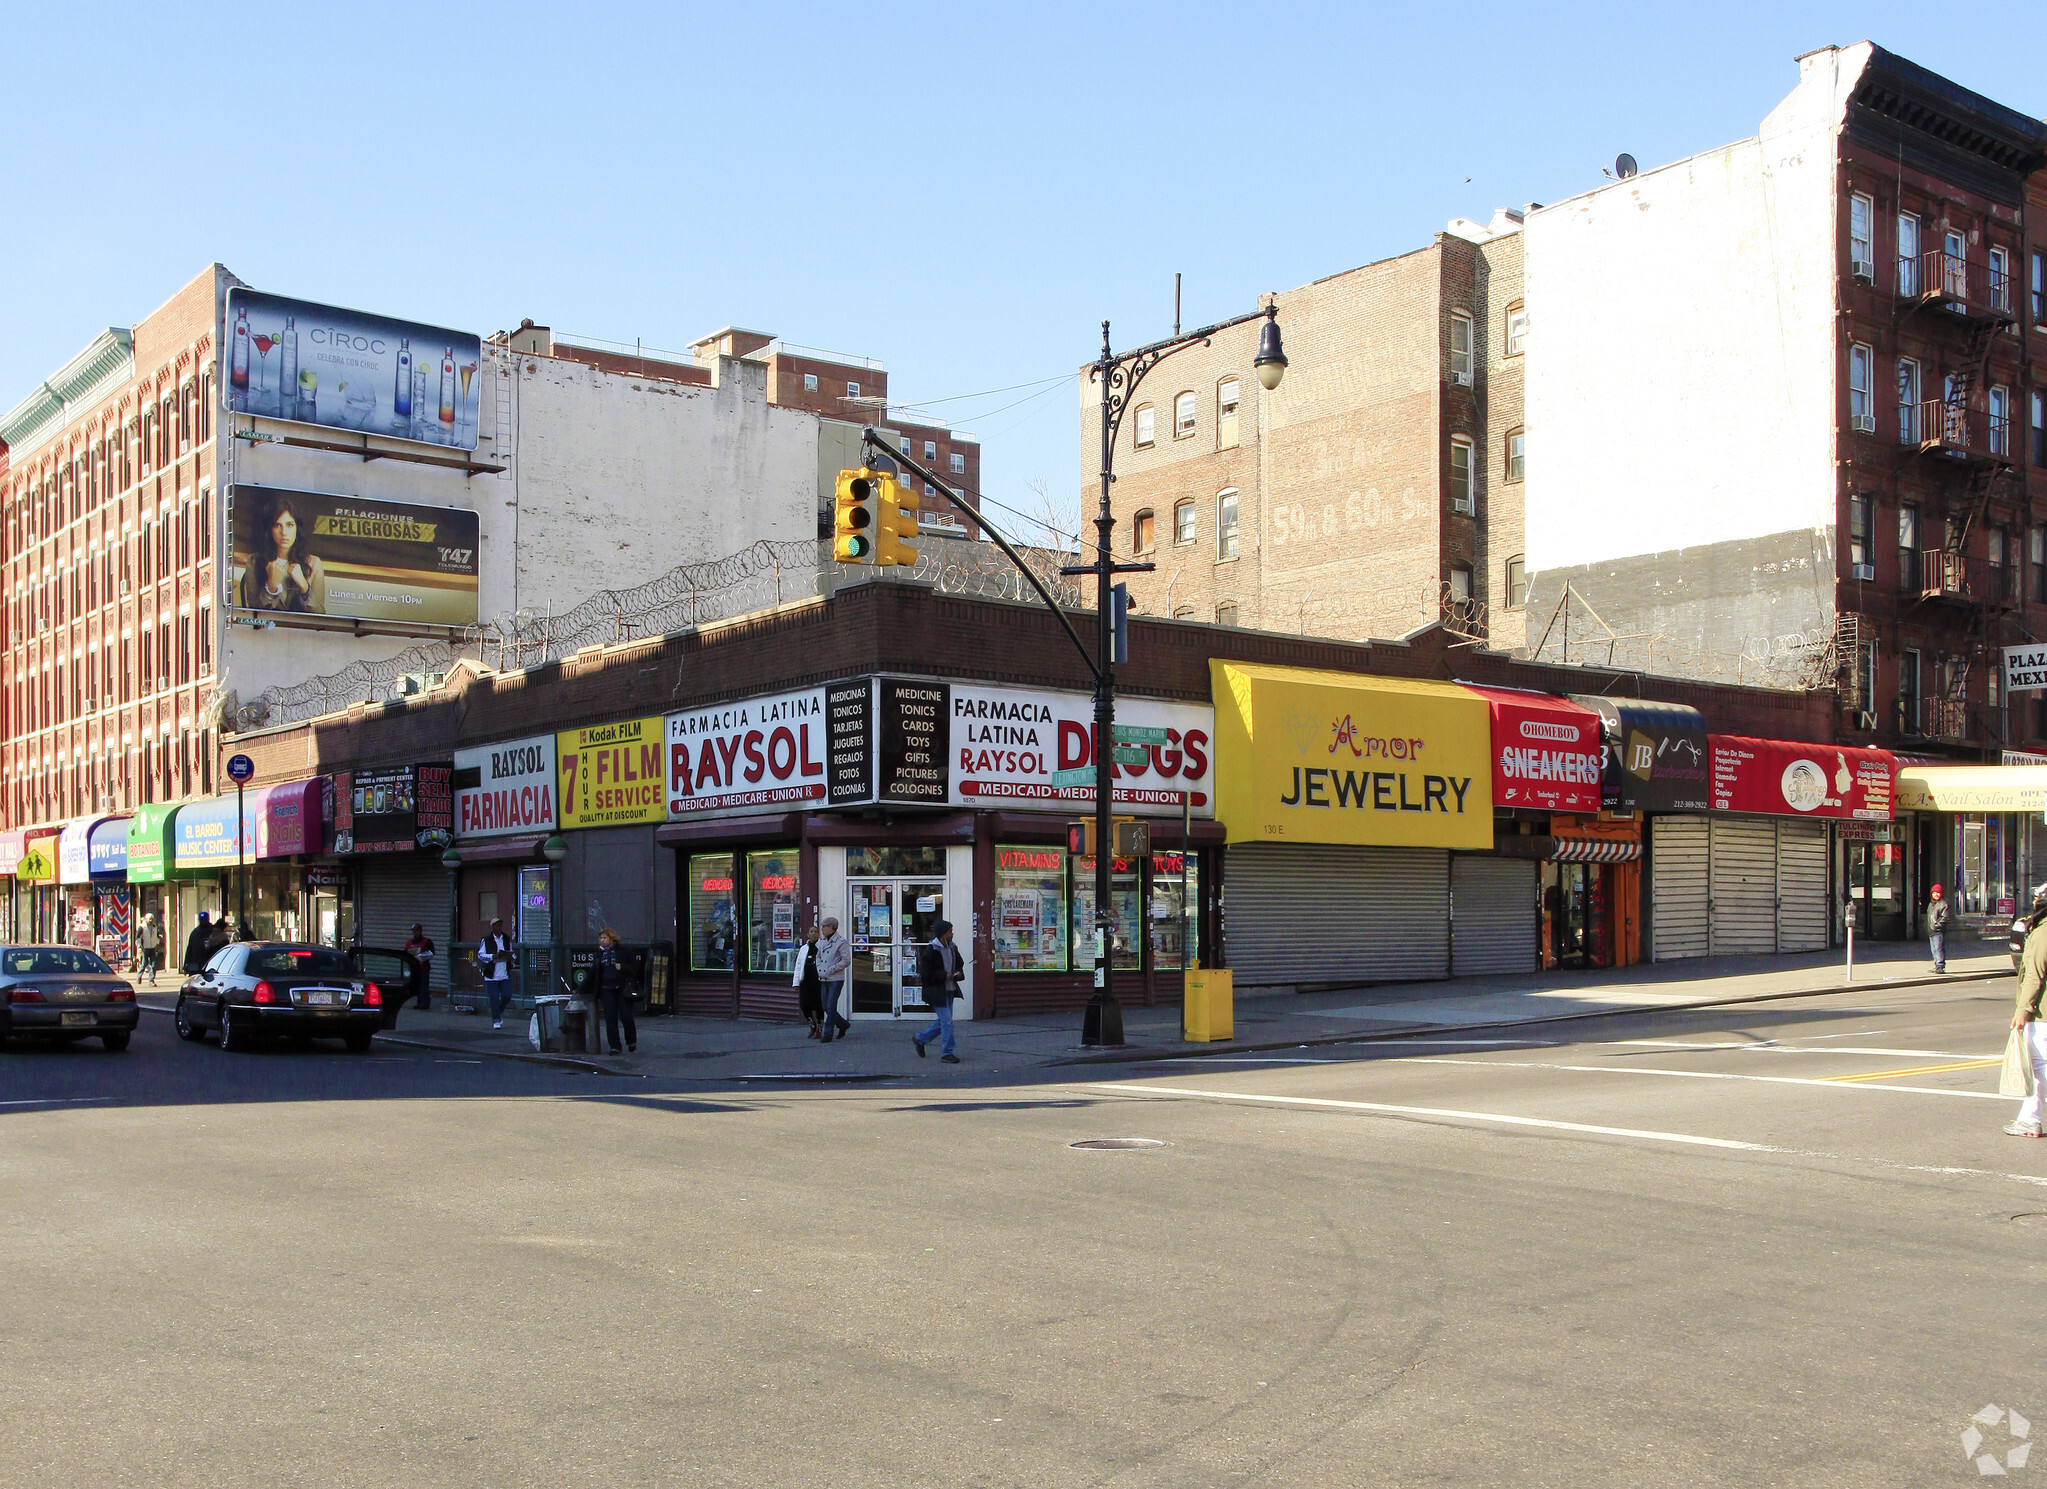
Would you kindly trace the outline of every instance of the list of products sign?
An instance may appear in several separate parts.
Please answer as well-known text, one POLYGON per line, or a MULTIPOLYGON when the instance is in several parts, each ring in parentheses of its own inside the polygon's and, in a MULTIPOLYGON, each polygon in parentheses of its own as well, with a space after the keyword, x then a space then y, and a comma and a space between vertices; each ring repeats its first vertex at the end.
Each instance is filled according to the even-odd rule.
POLYGON ((880 734, 879 799, 891 803, 944 805, 949 799, 949 779, 945 754, 949 736, 950 686, 942 683, 886 678, 879 682, 880 734))
POLYGON ((828 805, 865 802, 871 798, 873 756, 870 746, 872 680, 865 677, 826 687, 828 778, 828 805))

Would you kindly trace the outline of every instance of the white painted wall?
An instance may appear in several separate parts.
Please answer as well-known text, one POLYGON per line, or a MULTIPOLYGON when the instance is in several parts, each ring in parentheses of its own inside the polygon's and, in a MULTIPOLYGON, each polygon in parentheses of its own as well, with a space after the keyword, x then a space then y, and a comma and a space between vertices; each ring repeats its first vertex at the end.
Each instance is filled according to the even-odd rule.
POLYGON ((1864 45, 1803 58, 1801 82, 1764 122, 1758 136, 1535 210, 1525 219, 1526 292, 1531 321, 1526 370, 1528 457, 1526 488, 1528 567, 1537 571, 1802 529, 1832 529, 1835 513, 1834 195, 1836 122, 1868 52, 1864 45))

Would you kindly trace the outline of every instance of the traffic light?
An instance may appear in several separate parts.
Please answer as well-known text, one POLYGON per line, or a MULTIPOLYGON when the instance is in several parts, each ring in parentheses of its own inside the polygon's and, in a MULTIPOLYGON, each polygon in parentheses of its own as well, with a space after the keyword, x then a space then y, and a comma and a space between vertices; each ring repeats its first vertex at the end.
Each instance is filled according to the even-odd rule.
POLYGON ((864 467, 857 470, 841 470, 836 487, 833 556, 836 562, 846 564, 871 564, 887 561, 876 559, 876 536, 883 478, 877 471, 864 467))
POLYGON ((919 531, 919 499, 914 487, 897 476, 882 476, 879 481, 880 490, 875 543, 875 562, 879 565, 913 566, 917 559, 917 551, 904 540, 916 538, 919 531))

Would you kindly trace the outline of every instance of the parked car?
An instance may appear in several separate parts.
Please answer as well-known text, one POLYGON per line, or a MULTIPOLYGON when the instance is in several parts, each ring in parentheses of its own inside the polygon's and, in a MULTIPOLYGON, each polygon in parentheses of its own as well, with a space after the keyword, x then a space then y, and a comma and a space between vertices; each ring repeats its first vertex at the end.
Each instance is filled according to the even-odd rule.
POLYGON ((65 1041, 99 1038, 107 1051, 125 1050, 140 1018, 132 987, 94 953, 70 946, 0 945, 0 1041, 10 1036, 65 1041))
POLYGON ((173 1013, 180 1038, 202 1041, 210 1029, 218 1032, 222 1050, 239 1052, 265 1036, 287 1035, 296 1039, 341 1038, 352 1052, 367 1051, 376 1031, 383 1026, 385 997, 377 981, 360 978, 349 953, 330 947, 284 942, 254 942, 225 946, 181 986, 173 1013))

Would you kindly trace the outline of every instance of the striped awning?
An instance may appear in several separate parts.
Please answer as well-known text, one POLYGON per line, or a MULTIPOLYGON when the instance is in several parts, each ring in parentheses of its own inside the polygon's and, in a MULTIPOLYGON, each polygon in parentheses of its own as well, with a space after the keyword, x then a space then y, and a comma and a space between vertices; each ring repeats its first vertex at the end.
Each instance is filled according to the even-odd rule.
POLYGON ((1564 837, 1556 837, 1551 840, 1550 858, 1555 861, 1572 862, 1618 862, 1638 860, 1641 856, 1642 846, 1636 841, 1564 837))

